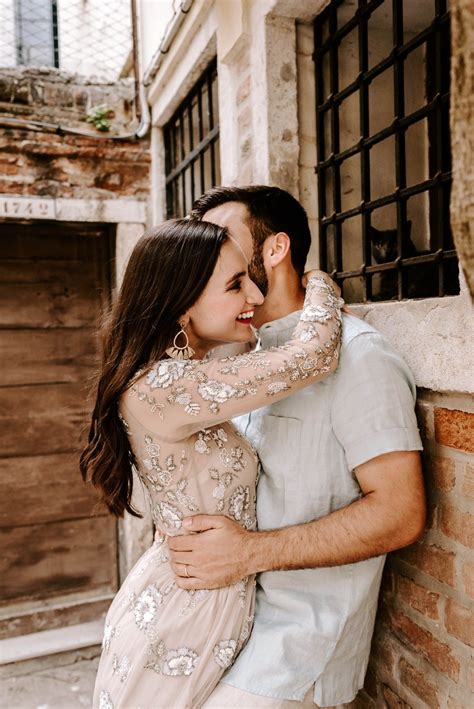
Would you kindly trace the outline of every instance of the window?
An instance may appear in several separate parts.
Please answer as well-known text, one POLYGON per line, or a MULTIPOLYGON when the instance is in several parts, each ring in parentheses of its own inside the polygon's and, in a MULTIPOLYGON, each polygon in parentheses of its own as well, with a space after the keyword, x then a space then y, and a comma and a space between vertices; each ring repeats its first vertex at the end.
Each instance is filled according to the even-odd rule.
POLYGON ((220 183, 219 128, 217 90, 217 65, 214 59, 164 128, 164 134, 166 162, 166 197, 168 218, 184 217, 189 211, 195 199, 208 189, 220 183))
POLYGON ((449 223, 449 202, 451 182, 451 164, 449 122, 449 91, 450 19, 446 0, 420 0, 416 3, 402 0, 332 0, 331 4, 315 21, 317 164, 321 265, 342 283, 344 296, 348 302, 358 302, 451 295, 459 292, 458 265, 449 223))
POLYGON ((57 0, 15 0, 14 8, 15 12, 16 59, 18 65, 37 66, 41 65, 59 67, 58 19, 57 0))

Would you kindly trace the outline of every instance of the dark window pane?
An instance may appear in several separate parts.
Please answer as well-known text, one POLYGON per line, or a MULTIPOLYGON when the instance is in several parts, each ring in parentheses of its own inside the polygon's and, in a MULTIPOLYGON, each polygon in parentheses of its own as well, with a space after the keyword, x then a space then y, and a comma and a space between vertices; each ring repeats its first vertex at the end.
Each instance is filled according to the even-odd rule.
POLYGON ((220 183, 220 159, 218 129, 218 104, 216 63, 214 60, 182 103, 172 118, 164 128, 166 174, 167 180, 167 216, 181 217, 189 213, 195 199, 211 187, 220 183))

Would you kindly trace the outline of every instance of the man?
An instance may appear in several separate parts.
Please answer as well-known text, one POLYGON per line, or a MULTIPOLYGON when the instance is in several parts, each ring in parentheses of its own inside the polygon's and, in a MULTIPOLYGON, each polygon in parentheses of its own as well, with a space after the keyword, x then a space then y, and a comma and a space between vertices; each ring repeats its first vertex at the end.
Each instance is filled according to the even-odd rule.
MULTIPOLYGON (((183 588, 212 588, 230 584, 249 574, 258 573, 254 627, 248 643, 204 707, 290 707, 315 704, 325 707, 352 701, 364 680, 385 553, 414 542, 423 533, 425 505, 420 457, 421 443, 414 414, 415 386, 408 368, 381 335, 363 321, 345 314, 339 369, 325 381, 302 390, 287 399, 241 417, 239 427, 257 449, 263 466, 257 497, 258 532, 249 532, 225 516, 198 515, 185 521, 188 530, 199 533, 170 539, 173 567, 177 574, 191 566, 193 579, 177 578, 183 588)), ((266 297, 253 316, 263 347, 282 344, 290 338, 304 300, 301 279, 311 239, 306 214, 295 198, 276 187, 214 188, 196 202, 192 215, 227 227, 247 255, 250 275, 266 297)))

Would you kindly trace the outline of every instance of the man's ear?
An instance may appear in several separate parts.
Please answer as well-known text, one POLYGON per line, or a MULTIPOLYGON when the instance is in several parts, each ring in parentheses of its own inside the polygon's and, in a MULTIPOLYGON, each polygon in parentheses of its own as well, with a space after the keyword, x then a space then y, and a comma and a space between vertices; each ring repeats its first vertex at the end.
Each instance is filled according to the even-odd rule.
POLYGON ((287 256, 290 252, 290 237, 284 232, 279 232, 268 238, 267 255, 268 263, 270 267, 274 268, 280 264, 287 256))

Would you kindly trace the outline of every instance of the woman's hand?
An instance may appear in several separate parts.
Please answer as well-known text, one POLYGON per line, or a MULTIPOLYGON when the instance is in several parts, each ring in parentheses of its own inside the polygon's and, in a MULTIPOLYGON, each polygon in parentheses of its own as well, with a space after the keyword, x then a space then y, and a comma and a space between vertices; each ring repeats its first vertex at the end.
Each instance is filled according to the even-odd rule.
POLYGON ((303 287, 306 288, 308 280, 313 277, 323 278, 334 290, 337 296, 341 298, 341 289, 339 285, 334 281, 330 277, 327 273, 317 269, 313 269, 308 271, 303 275, 302 282, 303 287))

